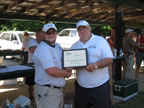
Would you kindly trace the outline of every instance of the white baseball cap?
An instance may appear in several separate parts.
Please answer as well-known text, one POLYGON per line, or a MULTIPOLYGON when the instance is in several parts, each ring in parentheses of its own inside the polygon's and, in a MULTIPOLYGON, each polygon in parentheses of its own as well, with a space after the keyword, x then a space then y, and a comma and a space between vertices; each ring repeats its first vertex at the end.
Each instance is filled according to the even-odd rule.
POLYGON ((50 23, 48 23, 44 25, 42 29, 43 32, 46 32, 51 28, 55 29, 57 32, 57 29, 55 25, 56 24, 50 23))
POLYGON ((77 22, 76 27, 78 28, 80 26, 89 26, 90 27, 88 22, 85 20, 81 20, 77 22))
POLYGON ((133 32, 134 30, 129 28, 125 30, 125 33, 133 32))

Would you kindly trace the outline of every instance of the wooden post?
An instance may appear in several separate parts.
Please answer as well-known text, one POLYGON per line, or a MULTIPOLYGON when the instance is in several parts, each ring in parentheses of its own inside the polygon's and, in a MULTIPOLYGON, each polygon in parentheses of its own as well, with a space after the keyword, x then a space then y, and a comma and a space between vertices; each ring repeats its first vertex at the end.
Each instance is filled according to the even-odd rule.
MULTIPOLYGON (((122 43, 123 29, 123 23, 122 16, 123 18, 122 7, 120 5, 116 4, 116 8, 115 19, 116 33, 116 45, 117 51, 117 55, 118 57, 120 53, 119 52, 122 47, 122 43)), ((120 80, 121 80, 121 62, 116 62, 115 65, 115 81, 120 80)))

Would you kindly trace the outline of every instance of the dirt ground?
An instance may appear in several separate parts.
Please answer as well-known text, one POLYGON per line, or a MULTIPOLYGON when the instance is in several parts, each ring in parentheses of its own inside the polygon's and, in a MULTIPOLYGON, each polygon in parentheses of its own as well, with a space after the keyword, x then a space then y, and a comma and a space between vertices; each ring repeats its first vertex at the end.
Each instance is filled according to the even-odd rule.
MULTIPOLYGON (((0 85, 0 105, 5 99, 9 99, 12 104, 14 102, 12 101, 21 95, 25 95, 24 96, 28 97, 27 88, 27 86, 25 85, 19 85, 19 82, 17 85, 5 86, 0 85)), ((139 75, 139 83, 138 88, 139 86, 138 90, 140 95, 137 96, 133 99, 129 101, 125 102, 124 103, 118 100, 114 99, 113 100, 113 107, 111 108, 132 108, 132 107, 128 105, 130 105, 136 103, 140 105, 144 103, 140 103, 141 101, 144 97, 143 98, 144 84, 144 73, 142 70, 139 75), (128 107, 123 107, 123 106, 127 106, 128 107), (141 100, 138 100, 139 99, 141 100), (131 104, 130 103, 131 101, 131 104), (118 103, 120 104, 117 104, 118 103)), ((64 95, 64 102, 67 103, 73 103, 74 91, 74 84, 75 78, 73 78, 68 80, 67 79, 66 85, 63 89, 64 95)), ((36 108, 35 103, 36 102, 32 101, 32 108, 36 108)), ((14 64, 14 62, 12 62, 10 63, 9 61, 4 63, 8 63, 9 66, 11 63, 14 64)), ((134 106, 136 105, 131 105, 133 106, 134 106)), ((143 108, 144 108, 144 107, 140 107, 143 108)))
MULTIPOLYGON (((18 85, 4 86, 1 85, 0 88, 0 104, 6 99, 8 99, 12 104, 14 100, 21 95, 28 97, 27 86, 25 85, 20 85, 16 84, 18 85)), ((76 79, 70 79, 68 80, 67 81, 66 85, 63 89, 64 95, 64 102, 67 103, 73 103, 74 89, 74 85, 73 87, 74 81, 76 79)), ((32 102, 32 108, 37 108, 35 107, 35 103, 33 100, 32 102)))

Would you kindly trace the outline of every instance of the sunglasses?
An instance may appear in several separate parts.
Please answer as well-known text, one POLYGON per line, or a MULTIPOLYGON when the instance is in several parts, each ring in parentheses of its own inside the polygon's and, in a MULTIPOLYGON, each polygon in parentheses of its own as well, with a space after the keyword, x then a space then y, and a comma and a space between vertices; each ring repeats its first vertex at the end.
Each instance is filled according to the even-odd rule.
POLYGON ((44 34, 49 35, 54 35, 58 33, 55 31, 51 31, 53 32, 47 32, 44 34))

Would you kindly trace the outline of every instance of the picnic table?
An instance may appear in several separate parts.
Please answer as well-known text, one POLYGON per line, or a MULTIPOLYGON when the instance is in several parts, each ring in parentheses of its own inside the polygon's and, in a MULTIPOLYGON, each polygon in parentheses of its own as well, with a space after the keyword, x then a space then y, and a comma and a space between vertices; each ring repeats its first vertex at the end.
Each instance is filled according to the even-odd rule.
POLYGON ((7 66, 0 66, 0 80, 12 79, 15 78, 28 76, 32 76, 34 73, 34 65, 32 64, 21 64, 21 65, 7 66))
POLYGON ((18 55, 23 55, 24 53, 24 51, 20 50, 0 50, 0 56, 5 56, 18 55))

